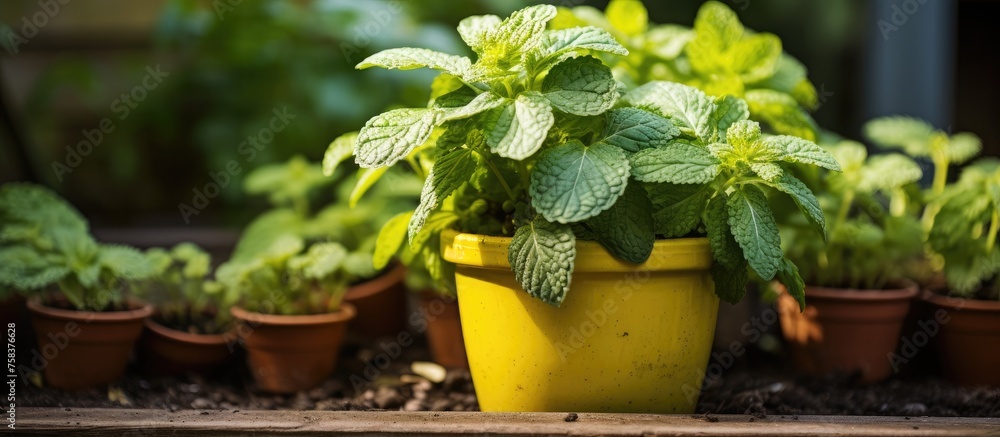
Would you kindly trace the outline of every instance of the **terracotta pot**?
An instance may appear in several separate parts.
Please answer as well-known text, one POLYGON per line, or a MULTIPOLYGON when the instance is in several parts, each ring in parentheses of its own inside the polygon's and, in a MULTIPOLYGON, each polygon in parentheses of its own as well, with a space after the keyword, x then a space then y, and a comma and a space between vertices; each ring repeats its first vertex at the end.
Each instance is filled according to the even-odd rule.
POLYGON ((153 313, 152 306, 136 300, 128 300, 128 306, 133 310, 100 312, 65 310, 42 305, 40 296, 29 298, 27 304, 38 341, 38 349, 32 352, 30 364, 37 370, 43 370, 46 384, 51 387, 70 390, 90 388, 107 384, 115 380, 123 373, 135 343, 142 333, 144 319, 153 313))
POLYGON ((234 350, 236 338, 234 334, 193 334, 166 327, 151 318, 147 318, 144 323, 145 329, 141 345, 144 369, 148 374, 166 376, 177 375, 189 372, 208 374, 216 370, 230 360, 234 350))
POLYGON ((469 367, 463 338, 457 298, 453 296, 443 296, 434 292, 427 291, 420 293, 420 306, 425 317, 426 327, 426 334, 432 355, 433 361, 447 368, 462 369, 468 369, 469 367))
POLYGON ((337 312, 324 314, 292 316, 286 315, 272 315, 250 312, 238 307, 231 308, 231 312, 242 324, 237 330, 238 337, 244 341, 249 367, 259 387, 265 391, 275 393, 292 393, 314 387, 327 378, 334 370, 347 325, 355 316, 356 310, 351 304, 343 303, 337 312))
POLYGON ((796 366, 809 373, 823 374, 835 371, 860 372, 862 382, 875 382, 887 378, 893 371, 889 356, 895 352, 900 339, 902 324, 910 307, 911 302, 918 292, 917 285, 909 281, 903 288, 879 290, 840 289, 806 286, 806 310, 800 313, 798 304, 788 293, 781 293, 778 304, 783 334, 790 347, 796 366))
POLYGON ((953 381, 966 386, 987 386, 1000 387, 1000 327, 1000 302, 968 299, 945 296, 926 291, 923 298, 936 308, 932 323, 925 321, 924 328, 929 336, 934 336, 933 327, 940 327, 940 335, 938 339, 939 354, 946 377, 953 381))
POLYGON ((352 331, 368 339, 372 339, 384 337, 395 337, 400 333, 407 330, 407 292, 404 282, 406 271, 402 264, 397 263, 389 271, 382 275, 349 288, 342 301, 349 303, 357 309, 357 316, 351 323, 350 327, 352 331))

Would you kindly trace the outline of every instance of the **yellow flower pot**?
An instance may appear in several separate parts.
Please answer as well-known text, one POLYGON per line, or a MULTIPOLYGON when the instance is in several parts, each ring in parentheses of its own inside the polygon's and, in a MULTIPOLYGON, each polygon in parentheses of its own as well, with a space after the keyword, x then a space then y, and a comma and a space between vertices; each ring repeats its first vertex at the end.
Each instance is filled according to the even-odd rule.
POLYGON ((456 264, 456 279, 461 321, 474 384, 482 411, 529 411, 694 413, 711 350, 719 302, 715 294, 709 270, 712 258, 707 238, 656 241, 650 260, 640 266, 617 260, 596 242, 579 241, 571 288, 560 309, 529 296, 517 282, 508 262, 509 238, 447 232, 443 236, 443 258, 456 264))

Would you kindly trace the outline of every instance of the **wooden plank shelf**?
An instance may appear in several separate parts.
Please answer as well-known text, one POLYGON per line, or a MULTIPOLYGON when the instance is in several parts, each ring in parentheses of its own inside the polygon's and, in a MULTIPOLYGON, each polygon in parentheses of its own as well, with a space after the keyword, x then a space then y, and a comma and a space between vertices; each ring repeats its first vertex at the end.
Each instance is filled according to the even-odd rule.
POLYGON ((312 436, 332 434, 355 436, 390 435, 427 436, 485 435, 500 436, 555 435, 591 436, 595 435, 634 436, 683 435, 717 436, 732 435, 784 436, 789 435, 851 436, 951 435, 958 436, 1000 435, 1000 418, 882 417, 852 416, 772 416, 764 418, 742 415, 713 415, 709 416, 581 413, 575 416, 565 413, 474 413, 470 412, 322 411, 182 410, 178 411, 131 409, 26 408, 17 410, 17 432, 72 435, 181 436, 289 435, 312 436))

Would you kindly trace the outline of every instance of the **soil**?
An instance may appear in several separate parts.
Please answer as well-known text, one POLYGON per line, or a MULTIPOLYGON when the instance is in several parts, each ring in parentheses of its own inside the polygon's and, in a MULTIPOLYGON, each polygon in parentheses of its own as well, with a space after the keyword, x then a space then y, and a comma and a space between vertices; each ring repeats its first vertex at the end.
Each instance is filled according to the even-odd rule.
MULTIPOLYGON (((346 346, 336 373, 317 388, 291 395, 271 395, 255 390, 248 370, 243 365, 235 365, 212 377, 192 375, 176 378, 147 378, 134 369, 110 387, 73 392, 38 387, 33 384, 18 389, 18 405, 24 407, 60 407, 64 408, 105 407, 145 408, 174 410, 197 409, 229 411, 267 409, 326 410, 477 411, 478 407, 470 375, 465 371, 449 371, 444 381, 436 384, 410 372, 410 364, 415 360, 428 360, 428 353, 425 344, 417 343, 398 351, 362 345, 356 342, 346 346), (379 364, 390 363, 381 370, 375 365, 364 367, 367 361, 379 364)), ((707 380, 696 412, 709 421, 716 414, 743 414, 761 418, 772 414, 795 418, 799 415, 948 416, 1000 417, 1000 388, 962 388, 937 378, 906 374, 872 385, 859 384, 857 375, 802 376, 781 365, 788 360, 757 351, 744 356, 718 378, 707 380)))

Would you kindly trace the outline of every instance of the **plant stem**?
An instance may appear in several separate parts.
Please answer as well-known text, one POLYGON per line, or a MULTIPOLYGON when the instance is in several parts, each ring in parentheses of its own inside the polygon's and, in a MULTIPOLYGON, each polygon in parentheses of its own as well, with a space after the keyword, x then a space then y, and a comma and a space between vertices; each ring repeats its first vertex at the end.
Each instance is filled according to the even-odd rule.
POLYGON ((1000 230, 1000 210, 994 208, 991 219, 990 226, 987 234, 986 247, 987 253, 991 253, 995 246, 998 230, 1000 230))
POLYGON ((840 208, 836 217, 835 224, 832 228, 836 228, 843 224, 846 220, 849 212, 854 200, 855 196, 854 190, 849 190, 844 196, 840 208))
POLYGON ((489 158, 478 151, 472 150, 481 156, 483 160, 488 166, 497 178, 508 195, 511 201, 514 202, 516 201, 516 197, 508 184, 492 161, 489 158))

